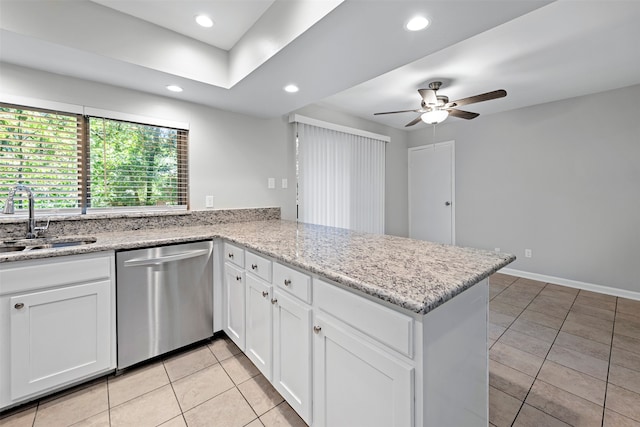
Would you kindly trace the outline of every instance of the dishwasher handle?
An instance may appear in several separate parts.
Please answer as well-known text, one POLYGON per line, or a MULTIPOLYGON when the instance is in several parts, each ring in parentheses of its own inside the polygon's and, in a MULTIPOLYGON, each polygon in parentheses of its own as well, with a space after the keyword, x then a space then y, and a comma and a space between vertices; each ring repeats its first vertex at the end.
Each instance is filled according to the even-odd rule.
POLYGON ((138 258, 129 260, 124 262, 124 266, 126 267, 149 266, 160 265, 165 263, 183 260, 198 257, 204 255, 208 255, 211 251, 208 249, 197 249, 158 257, 146 258, 138 258))

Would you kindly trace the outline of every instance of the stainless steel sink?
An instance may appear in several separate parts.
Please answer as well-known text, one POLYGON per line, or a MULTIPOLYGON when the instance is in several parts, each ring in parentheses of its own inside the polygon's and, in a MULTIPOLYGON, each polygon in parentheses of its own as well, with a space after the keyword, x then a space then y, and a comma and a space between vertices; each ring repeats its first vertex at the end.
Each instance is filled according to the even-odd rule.
POLYGON ((5 252, 27 251, 45 249, 66 248, 95 243, 97 239, 91 236, 63 236, 61 237, 55 237, 30 239, 8 240, 0 243, 0 253, 5 252))
POLYGON ((4 243, 0 245, 0 253, 11 252, 15 252, 24 250, 27 247, 23 246, 21 246, 5 245, 4 243))

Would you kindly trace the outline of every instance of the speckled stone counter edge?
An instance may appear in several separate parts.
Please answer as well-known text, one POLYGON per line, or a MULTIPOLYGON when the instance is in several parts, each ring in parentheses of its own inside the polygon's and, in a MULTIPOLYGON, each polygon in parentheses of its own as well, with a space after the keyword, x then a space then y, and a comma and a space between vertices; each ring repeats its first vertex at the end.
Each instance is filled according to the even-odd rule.
POLYGON ((118 231, 100 230, 104 233, 89 233, 98 237, 96 244, 71 248, 0 254, 0 262, 13 261, 93 252, 101 250, 122 250, 216 238, 221 238, 244 246, 253 251, 273 258, 416 313, 425 314, 482 280, 514 260, 514 256, 467 248, 461 248, 384 235, 371 235, 344 230, 285 221, 260 221, 205 224, 192 221, 197 226, 186 226, 173 224, 173 228, 141 228, 118 231), (398 247, 420 250, 418 262, 407 267, 387 266, 371 270, 372 266, 396 252, 398 247), (337 265, 330 251, 347 244, 351 253, 357 252, 357 256, 351 260, 347 257, 344 265, 337 265), (377 260, 372 259, 372 247, 381 245, 390 244, 390 252, 381 252, 377 260), (298 233, 307 233, 303 254, 298 252, 298 233), (295 242, 296 250, 291 248, 295 242))
MULTIPOLYGON (((267 207, 265 208, 252 208, 213 210, 201 210, 185 211, 181 210, 157 211, 152 211, 140 213, 99 213, 84 215, 36 215, 39 226, 50 219, 49 228, 46 235, 58 236, 69 235, 89 235, 98 233, 178 227, 197 225, 210 225, 237 222, 272 220, 281 219, 280 207, 267 207)), ((27 218, 23 215, 0 215, 0 241, 4 239, 20 239, 25 237, 27 218)))

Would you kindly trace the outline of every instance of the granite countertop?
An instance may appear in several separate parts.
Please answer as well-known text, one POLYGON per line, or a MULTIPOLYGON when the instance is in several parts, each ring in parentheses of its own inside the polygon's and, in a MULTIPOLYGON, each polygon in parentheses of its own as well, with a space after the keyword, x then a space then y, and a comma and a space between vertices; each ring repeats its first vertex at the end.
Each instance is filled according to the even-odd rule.
POLYGON ((93 252, 107 250, 122 250, 216 238, 222 238, 244 246, 256 252, 282 261, 419 314, 425 314, 515 260, 513 255, 482 250, 445 245, 386 235, 377 235, 355 232, 349 230, 277 220, 271 221, 238 222, 226 224, 154 229, 91 234, 98 239, 94 244, 63 248, 0 253, 0 263, 4 262, 93 252))

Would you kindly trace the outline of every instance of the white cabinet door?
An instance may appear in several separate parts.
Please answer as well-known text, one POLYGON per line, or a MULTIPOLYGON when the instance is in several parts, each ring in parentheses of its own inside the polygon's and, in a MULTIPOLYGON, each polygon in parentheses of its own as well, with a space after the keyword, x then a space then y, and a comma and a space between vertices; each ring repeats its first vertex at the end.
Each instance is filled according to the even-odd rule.
POLYGON ((224 304, 224 310, 223 329, 227 334, 242 351, 245 351, 245 271, 226 262, 225 268, 223 296, 224 304))
POLYGON ((105 280, 92 283, 76 285, 10 297, 11 375, 11 398, 16 399, 36 393, 49 388, 61 385, 109 368, 111 363, 111 281, 105 280))
POLYGON ((413 368, 365 342, 349 331, 348 327, 333 319, 320 315, 315 317, 314 326, 314 426, 344 426, 391 427, 412 426, 414 410, 413 402, 414 396, 413 368))
POLYGON ((273 379, 272 383, 290 405, 302 418, 307 424, 311 424, 311 391, 312 387, 311 354, 311 336, 312 326, 311 307, 279 291, 274 291, 273 305, 274 353, 273 379))
POLYGON ((272 321, 271 286, 247 274, 246 279, 246 348, 245 353, 267 379, 272 380, 272 321))

